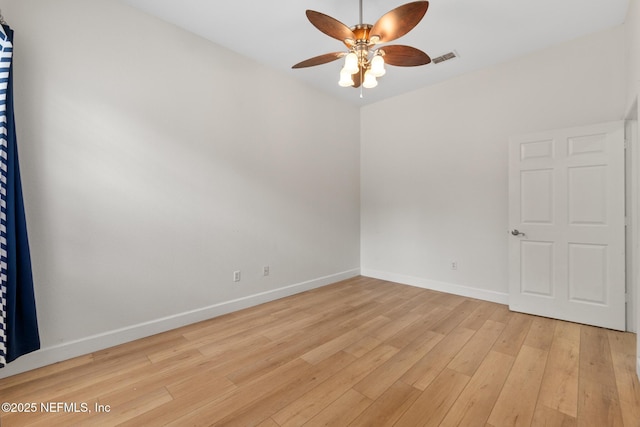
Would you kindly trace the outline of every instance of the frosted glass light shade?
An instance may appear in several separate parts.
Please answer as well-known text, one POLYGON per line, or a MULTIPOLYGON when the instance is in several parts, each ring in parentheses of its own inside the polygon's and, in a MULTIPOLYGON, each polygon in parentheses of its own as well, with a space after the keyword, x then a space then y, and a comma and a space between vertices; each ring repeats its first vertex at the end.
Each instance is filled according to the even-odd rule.
POLYGON ((372 58, 371 63, 371 70, 372 74, 376 77, 381 77, 386 74, 386 71, 384 65, 385 63, 383 57, 380 55, 376 55, 372 58))
POLYGON ((364 75, 364 81, 362 85, 366 88, 373 88, 377 86, 378 84, 377 80, 375 76, 371 71, 372 70, 367 70, 364 75))
POLYGON ((350 73, 344 68, 343 68, 340 73, 340 79, 338 83, 341 87, 348 87, 353 85, 354 83, 352 77, 352 73, 350 73))
POLYGON ((358 57, 355 53, 351 52, 345 58, 345 65, 343 69, 347 71, 350 74, 354 74, 359 71, 358 61, 358 57))

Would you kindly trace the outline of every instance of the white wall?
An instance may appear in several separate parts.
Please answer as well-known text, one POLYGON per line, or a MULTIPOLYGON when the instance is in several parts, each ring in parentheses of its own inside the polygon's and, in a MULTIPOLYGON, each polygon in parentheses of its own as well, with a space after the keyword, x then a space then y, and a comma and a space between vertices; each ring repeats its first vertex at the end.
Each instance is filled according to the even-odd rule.
POLYGON ((510 135, 623 119, 625 105, 624 28, 618 27, 533 53, 524 57, 369 106, 361 108, 361 268, 363 274, 507 303, 508 281, 507 271, 508 215, 507 161, 508 139, 510 135), (457 272, 450 269, 451 261, 459 263, 457 272))
POLYGON ((1 0, 0 8, 15 31, 15 81, 17 130, 43 351, 19 359, 0 372, 3 376, 250 305, 359 274, 359 112, 274 71, 117 2, 101 0, 1 0), (242 270, 241 283, 232 283, 232 271, 242 270), (262 277, 262 265, 271 265, 271 276, 262 277))

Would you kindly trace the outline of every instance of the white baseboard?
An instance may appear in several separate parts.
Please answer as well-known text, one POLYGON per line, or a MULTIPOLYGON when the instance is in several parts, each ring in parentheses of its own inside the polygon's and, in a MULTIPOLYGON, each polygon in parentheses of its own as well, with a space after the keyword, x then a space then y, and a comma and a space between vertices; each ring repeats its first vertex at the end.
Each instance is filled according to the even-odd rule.
POLYGON ((361 275, 379 279, 408 285, 448 293, 503 304, 508 304, 508 293, 504 293, 476 288, 455 284, 445 282, 437 281, 411 276, 362 268, 361 275))
POLYGON ((324 286, 360 275, 358 268, 346 271, 256 294, 220 303, 190 311, 119 329, 110 331, 42 349, 21 357, 0 370, 0 378, 4 378, 58 362, 104 349, 131 341, 167 331, 253 306, 324 286))

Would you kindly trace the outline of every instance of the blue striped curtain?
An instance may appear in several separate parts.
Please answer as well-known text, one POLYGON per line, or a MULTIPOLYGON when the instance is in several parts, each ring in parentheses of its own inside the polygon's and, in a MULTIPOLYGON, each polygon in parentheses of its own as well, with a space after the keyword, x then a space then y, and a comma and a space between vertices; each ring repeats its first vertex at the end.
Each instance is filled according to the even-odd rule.
POLYGON ((0 248, 0 291, 1 295, 0 332, 0 368, 19 357, 40 348, 31 265, 20 177, 14 120, 12 83, 13 31, 3 24, 0 28, 0 248))

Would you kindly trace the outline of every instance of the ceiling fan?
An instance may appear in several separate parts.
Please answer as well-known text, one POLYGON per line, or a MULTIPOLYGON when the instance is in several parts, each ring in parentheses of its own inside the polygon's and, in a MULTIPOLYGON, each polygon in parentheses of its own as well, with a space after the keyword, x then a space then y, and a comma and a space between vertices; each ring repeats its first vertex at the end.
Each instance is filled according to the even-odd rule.
POLYGON ((385 64, 404 67, 425 65, 431 62, 431 58, 421 50, 406 45, 390 45, 374 48, 379 44, 390 42, 403 36, 413 29, 422 19, 426 13, 429 5, 429 1, 417 1, 402 5, 385 14, 373 25, 363 23, 362 6, 362 0, 360 0, 360 24, 350 27, 327 15, 311 10, 306 10, 306 16, 313 25, 323 33, 344 43, 349 51, 329 53, 311 58, 294 65, 293 69, 304 68, 324 64, 345 57, 345 64, 340 73, 339 85, 345 87, 359 87, 372 88, 377 86, 377 78, 385 74, 385 64))

